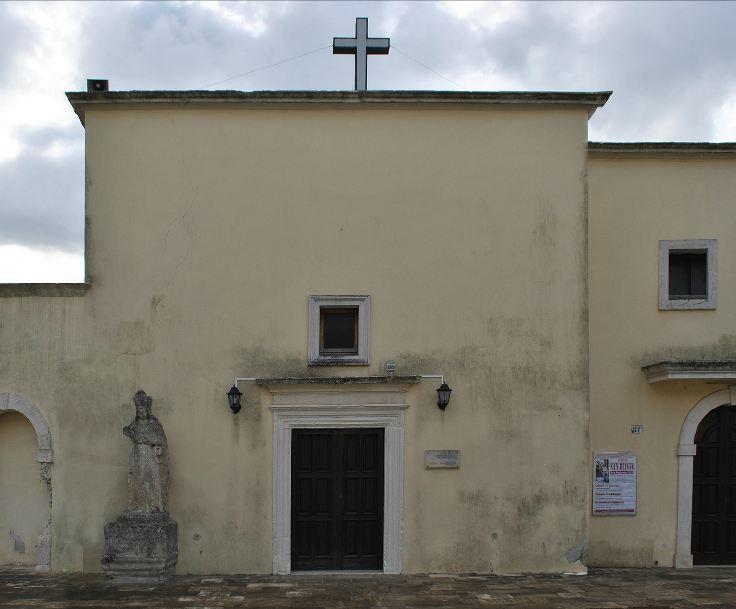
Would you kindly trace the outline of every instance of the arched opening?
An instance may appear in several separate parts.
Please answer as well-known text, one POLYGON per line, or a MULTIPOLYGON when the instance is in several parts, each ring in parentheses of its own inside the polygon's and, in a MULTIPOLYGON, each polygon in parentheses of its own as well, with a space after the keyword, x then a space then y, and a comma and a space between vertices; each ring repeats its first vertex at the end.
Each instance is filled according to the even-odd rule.
POLYGON ((691 549, 694 565, 736 565, 736 407, 726 404, 710 411, 698 426, 695 436, 697 450, 693 466, 692 534, 691 549))
POLYGON ((0 415, 0 508, 0 564, 36 565, 38 561, 38 539, 42 536, 48 520, 49 503, 46 485, 39 475, 36 459, 37 440, 35 430, 29 421, 21 414, 12 410, 0 415))
MULTIPOLYGON (((697 452, 696 436, 700 430, 700 426, 711 412, 725 405, 733 405, 736 398, 736 386, 713 393, 701 399, 688 414, 683 424, 677 451, 678 459, 678 484, 677 529, 675 563, 675 567, 684 568, 693 566, 693 555, 691 551, 693 536, 694 463, 697 452)), ((701 501, 703 497, 699 495, 696 501, 701 501)), ((701 510, 700 504, 696 509, 701 510)))
POLYGON ((0 490, 0 564, 36 564, 36 571, 51 571, 52 513, 52 471, 53 455, 50 430, 43 414, 37 407, 24 397, 16 394, 0 393, 0 490))

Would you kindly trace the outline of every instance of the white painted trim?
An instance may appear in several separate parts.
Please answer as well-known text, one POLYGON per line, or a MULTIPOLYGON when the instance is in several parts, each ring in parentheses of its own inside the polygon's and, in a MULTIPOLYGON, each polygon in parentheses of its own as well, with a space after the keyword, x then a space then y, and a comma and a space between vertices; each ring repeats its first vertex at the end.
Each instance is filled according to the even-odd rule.
POLYGON ((371 297, 367 295, 309 295, 308 325, 308 360, 310 365, 366 365, 370 363, 371 304, 371 297), (358 353, 354 355, 320 355, 320 309, 325 307, 358 307, 358 353))
POLYGON ((375 404, 359 403, 366 393, 364 386, 362 391, 354 393, 343 391, 340 395, 342 404, 335 404, 335 393, 327 392, 323 400, 324 405, 318 405, 314 390, 310 390, 307 400, 299 388, 289 394, 282 391, 274 395, 274 404, 271 408, 274 418, 273 463, 273 573, 278 574, 291 574, 291 430, 296 428, 384 427, 384 508, 383 573, 398 574, 402 572, 405 417, 403 412, 408 406, 404 400, 406 389, 396 389, 385 403, 375 404))
POLYGON ((689 568, 693 566, 693 560, 691 550, 693 474, 693 464, 696 453, 695 436, 698 426, 709 412, 725 404, 733 404, 731 397, 734 392, 724 388, 707 396, 700 400, 687 416, 682 427, 677 453, 678 457, 678 485, 677 528, 675 562, 675 568, 689 568))
POLYGON ((699 370, 687 371, 671 371, 665 369, 646 378, 647 383, 651 384, 660 382, 671 381, 705 382, 712 383, 728 383, 736 380, 736 371, 732 372, 728 371, 703 371, 699 370))

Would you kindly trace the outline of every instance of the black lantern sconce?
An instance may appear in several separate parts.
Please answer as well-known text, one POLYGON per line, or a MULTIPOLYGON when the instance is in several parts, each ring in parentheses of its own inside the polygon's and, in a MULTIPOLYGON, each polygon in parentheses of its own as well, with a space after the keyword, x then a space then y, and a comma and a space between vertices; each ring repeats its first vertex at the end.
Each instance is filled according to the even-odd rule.
POLYGON ((448 383, 443 382, 439 388, 437 388, 438 400, 437 405, 440 410, 445 411, 449 403, 450 397, 452 390, 447 384, 448 383))
POLYGON ((241 399, 242 393, 235 384, 233 385, 227 393, 230 408, 234 414, 238 413, 241 409, 241 399))

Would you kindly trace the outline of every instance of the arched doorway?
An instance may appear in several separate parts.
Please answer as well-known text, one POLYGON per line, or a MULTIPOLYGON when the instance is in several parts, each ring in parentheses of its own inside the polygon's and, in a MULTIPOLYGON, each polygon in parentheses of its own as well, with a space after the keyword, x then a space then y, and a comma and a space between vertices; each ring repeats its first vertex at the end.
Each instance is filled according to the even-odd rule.
POLYGON ((26 398, 16 394, 0 393, 0 486, 0 564, 36 564, 36 571, 51 571, 51 518, 52 498, 51 469, 53 458, 50 430, 42 412, 26 398))
POLYGON ((35 456, 37 440, 35 432, 29 421, 22 415, 16 412, 7 412, 0 415, 0 483, 2 490, 0 494, 0 564, 37 565, 37 541, 44 531, 47 519, 48 503, 46 488, 39 476, 35 456))
POLYGON ((719 390, 701 399, 688 414, 683 424, 677 449, 678 463, 677 528, 675 561, 675 568, 687 568, 693 566, 693 556, 691 552, 693 516, 693 499, 694 461, 697 453, 696 436, 700 425, 710 412, 724 405, 733 405, 736 401, 736 385, 726 389, 719 390))
POLYGON ((695 437, 697 450, 693 465, 693 490, 691 551, 694 565, 736 565, 736 407, 726 404, 711 410, 699 424, 695 437))

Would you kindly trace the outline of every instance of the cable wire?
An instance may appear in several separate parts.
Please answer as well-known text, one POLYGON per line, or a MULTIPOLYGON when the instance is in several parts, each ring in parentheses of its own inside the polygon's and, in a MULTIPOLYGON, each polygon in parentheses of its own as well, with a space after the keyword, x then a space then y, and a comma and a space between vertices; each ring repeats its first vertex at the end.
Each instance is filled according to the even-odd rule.
MULTIPOLYGON (((222 80, 209 83, 201 86, 199 89, 204 89, 227 82, 264 70, 304 57, 332 47, 332 45, 326 45, 279 61, 269 64, 254 68, 245 72, 232 76, 222 80)), ((392 43, 391 48, 395 50, 410 60, 450 83, 460 87, 461 85, 432 68, 426 64, 415 58, 392 43)))
POLYGON ((459 87, 462 85, 454 81, 433 69, 429 66, 418 60, 414 58, 410 55, 396 46, 395 44, 391 44, 391 49, 395 50, 409 59, 431 72, 445 80, 459 87))
POLYGON ((220 84, 267 69, 304 57, 331 47, 333 45, 329 45, 323 46, 304 53, 281 60, 267 65, 261 66, 225 79, 207 84, 198 88, 203 89, 220 84))

